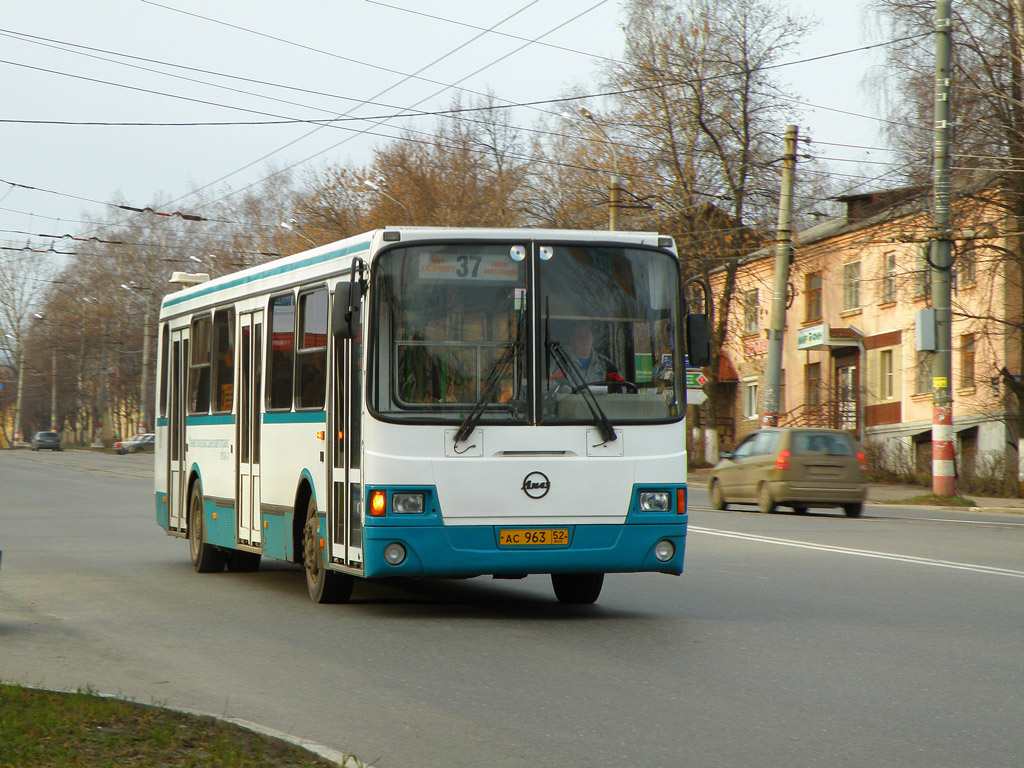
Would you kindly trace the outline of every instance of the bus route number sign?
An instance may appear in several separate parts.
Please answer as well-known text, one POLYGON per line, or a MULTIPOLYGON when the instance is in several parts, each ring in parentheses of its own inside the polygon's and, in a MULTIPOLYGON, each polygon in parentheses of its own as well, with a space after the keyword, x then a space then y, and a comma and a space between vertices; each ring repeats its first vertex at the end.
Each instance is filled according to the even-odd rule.
POLYGON ((501 282, 516 282, 519 278, 519 266, 506 260, 492 255, 430 253, 420 254, 418 277, 422 280, 455 280, 501 282))
POLYGON ((499 529, 499 545, 504 546, 564 546, 568 544, 568 529, 561 528, 557 529, 499 529))

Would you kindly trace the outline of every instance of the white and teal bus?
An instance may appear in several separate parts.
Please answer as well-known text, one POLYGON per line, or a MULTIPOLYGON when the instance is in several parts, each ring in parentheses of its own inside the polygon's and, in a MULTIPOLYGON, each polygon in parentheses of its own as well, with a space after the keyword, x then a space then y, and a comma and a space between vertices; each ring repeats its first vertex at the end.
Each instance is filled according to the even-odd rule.
POLYGON ((609 572, 682 573, 686 532, 685 349, 689 343, 690 365, 708 363, 707 316, 687 313, 673 240, 650 233, 396 227, 381 229, 183 288, 166 296, 160 310, 155 494, 157 521, 171 535, 187 539, 195 571, 254 570, 263 557, 299 563, 314 602, 347 602, 356 579, 549 575, 560 602, 592 603, 609 572), (591 350, 578 349, 581 336, 590 338, 591 350))

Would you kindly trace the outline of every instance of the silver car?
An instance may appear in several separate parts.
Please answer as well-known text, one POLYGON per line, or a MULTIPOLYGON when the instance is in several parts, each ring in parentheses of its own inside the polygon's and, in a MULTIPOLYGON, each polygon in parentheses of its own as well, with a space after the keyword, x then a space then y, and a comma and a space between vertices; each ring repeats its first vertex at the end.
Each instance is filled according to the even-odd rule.
POLYGON ((867 467, 864 453, 849 433, 842 430, 807 428, 764 428, 749 435, 731 452, 722 452, 720 461, 711 471, 709 479, 709 496, 711 508, 721 510, 734 503, 755 504, 762 513, 771 513, 779 505, 791 507, 796 513, 804 513, 808 507, 841 507, 849 517, 860 516, 867 489, 867 467))

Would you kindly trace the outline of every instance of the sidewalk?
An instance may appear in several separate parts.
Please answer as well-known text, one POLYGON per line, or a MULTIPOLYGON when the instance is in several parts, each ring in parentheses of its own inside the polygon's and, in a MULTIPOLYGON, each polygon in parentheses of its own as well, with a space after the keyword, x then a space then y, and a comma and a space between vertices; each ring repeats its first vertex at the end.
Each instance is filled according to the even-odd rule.
MULTIPOLYGON (((872 483, 868 485, 867 503, 884 504, 922 496, 930 493, 930 488, 914 485, 872 483)), ((985 497, 966 493, 965 497, 970 499, 975 503, 975 507, 963 507, 962 509, 995 513, 1024 514, 1024 498, 985 497)), ((696 487, 707 488, 708 469, 698 469, 688 473, 688 483, 696 487)))

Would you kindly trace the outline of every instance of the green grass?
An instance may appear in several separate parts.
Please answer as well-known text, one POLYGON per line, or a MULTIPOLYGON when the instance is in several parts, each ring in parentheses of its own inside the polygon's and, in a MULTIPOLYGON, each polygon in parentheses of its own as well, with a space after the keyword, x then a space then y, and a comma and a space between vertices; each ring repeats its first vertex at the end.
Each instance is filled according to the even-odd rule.
POLYGON ((973 500, 959 496, 953 497, 942 496, 934 494, 925 494, 910 498, 891 501, 886 501, 885 504, 902 505, 948 506, 957 507, 974 507, 978 505, 973 500))
POLYGON ((15 685, 0 685, 0 768, 59 768, 67 767, 111 768, 336 768, 336 764, 318 757, 294 745, 254 733, 242 728, 216 720, 99 696, 88 690, 75 693, 61 693, 27 688, 15 685))

